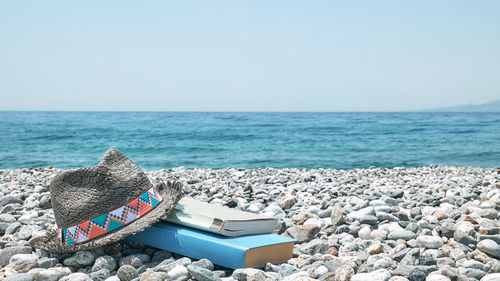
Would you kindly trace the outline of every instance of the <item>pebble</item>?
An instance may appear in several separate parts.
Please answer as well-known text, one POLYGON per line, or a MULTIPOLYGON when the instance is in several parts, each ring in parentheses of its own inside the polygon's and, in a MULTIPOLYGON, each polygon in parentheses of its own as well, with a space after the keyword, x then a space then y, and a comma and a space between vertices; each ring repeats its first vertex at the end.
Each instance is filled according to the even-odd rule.
POLYGON ((486 239, 481 241, 477 244, 476 248, 487 254, 500 259, 500 246, 494 241, 490 239, 486 239))
POLYGON ((296 239, 300 243, 308 242, 312 240, 320 230, 319 226, 313 225, 295 225, 289 228, 288 228, 284 234, 286 236, 296 239))
POLYGON ((395 276, 391 277, 388 281, 410 281, 406 278, 401 276, 395 276))
POLYGON ((2 267, 8 264, 11 257, 17 254, 28 254, 32 253, 32 249, 31 247, 23 246, 15 246, 11 247, 8 247, 1 250, 0 251, 0 267, 2 267))
POLYGON ((186 195, 210 202, 279 218, 279 227, 276 232, 297 239, 292 259, 280 265, 266 264, 265 271, 258 269, 221 269, 207 259, 195 261, 169 252, 124 241, 93 250, 54 256, 31 248, 32 241, 54 224, 48 185, 51 178, 62 170, 52 169, 0 170, 0 201, 4 203, 0 207, 0 280, 9 276, 30 276, 35 280, 54 280, 76 278, 115 281, 122 279, 127 280, 197 279, 202 280, 322 280, 379 280, 389 281, 428 280, 497 280, 500 269, 498 246, 500 242, 498 208, 500 201, 499 168, 483 168, 430 166, 415 168, 337 170, 325 169, 275 169, 271 168, 250 170, 238 169, 195 169, 179 168, 146 172, 152 180, 168 178, 184 181, 186 195))
POLYGON ((415 237, 415 233, 411 231, 407 230, 400 229, 391 232, 387 235, 387 239, 394 240, 398 240, 400 239, 405 240, 407 241, 412 239, 415 237))
POLYGON ((192 264, 187 266, 187 269, 190 275, 194 277, 196 280, 201 281, 217 281, 221 280, 220 276, 217 275, 217 274, 210 270, 206 268, 194 265, 194 263, 192 264))
POLYGON ((168 274, 169 277, 174 280, 178 280, 180 281, 187 280, 189 277, 189 273, 186 267, 185 267, 181 265, 177 265, 169 271, 168 274))
MULTIPOLYGON (((169 275, 165 272, 156 272, 148 270, 142 274, 140 278, 140 281, 151 281, 164 280, 168 280, 170 279, 169 275)), ((200 280, 198 281, 202 281, 204 280, 200 280)))
POLYGON ((492 274, 488 274, 481 278, 480 281, 496 281, 500 280, 500 273, 490 273, 492 274))
POLYGON ((423 281, 426 279, 427 273, 423 270, 418 268, 414 268, 409 274, 409 278, 408 276, 409 281, 423 281))
POLYGON ((378 254, 383 252, 383 246, 379 243, 375 243, 371 245, 366 249, 366 252, 371 255, 373 255, 378 254))
POLYGON ((367 226, 363 226, 358 232, 358 237, 362 239, 367 240, 371 239, 370 234, 371 236, 372 228, 373 227, 367 226))
POLYGON ((63 261, 63 264, 67 266, 71 266, 77 268, 88 266, 93 264, 95 260, 95 257, 91 252, 87 251, 79 251, 72 255, 71 257, 67 258, 63 261))
POLYGON ((34 279, 32 275, 27 273, 20 273, 12 275, 2 280, 7 281, 34 281, 34 279))
POLYGON ((450 281, 452 280, 448 277, 440 274, 431 274, 426 277, 425 281, 450 281))
POLYGON ((423 247, 431 249, 437 249, 443 246, 443 242, 441 238, 436 236, 422 235, 416 238, 417 242, 420 247, 423 247))
POLYGON ((331 217, 330 217, 332 225, 335 226, 340 224, 343 220, 343 208, 339 205, 341 204, 335 204, 332 209, 331 212, 331 217))
POLYGON ((270 277, 264 272, 258 269, 250 268, 245 268, 243 269, 238 269, 234 270, 232 276, 235 280, 242 281, 255 281, 260 280, 265 281, 269 281, 274 280, 270 277))
POLYGON ((79 272, 75 273, 73 273, 62 278, 58 281, 92 281, 92 279, 86 274, 79 272))
POLYGON ((106 268, 102 268, 102 269, 90 273, 89 276, 92 280, 97 281, 102 281, 110 277, 110 271, 106 268))
POLYGON ((374 229, 370 234, 370 239, 374 239, 379 238, 382 240, 385 240, 387 237, 387 232, 384 230, 378 229, 374 229))
POLYGON ((384 269, 380 269, 367 273, 360 273, 356 274, 351 277, 351 281, 368 281, 366 280, 375 281, 384 281, 388 280, 391 276, 391 275, 388 270, 384 269))
POLYGON ((112 271, 117 267, 115 259, 111 256, 108 255, 104 255, 97 258, 96 259, 92 267, 91 271, 94 272, 98 271, 102 269, 106 269, 111 272, 112 271))
POLYGON ((33 268, 38 267, 37 256, 34 254, 16 254, 10 258, 9 262, 11 265, 13 269, 20 273, 28 272, 29 270, 33 268))
POLYGON ((335 272, 335 281, 351 280, 352 276, 356 273, 355 272, 353 268, 349 266, 344 266, 346 267, 342 267, 335 272))
POLYGON ((136 268, 131 265, 123 265, 117 270, 116 274, 118 278, 122 281, 129 281, 139 276, 136 268))
POLYGON ((378 219, 376 216, 370 215, 365 215, 361 217, 360 218, 359 220, 361 224, 377 225, 378 219))

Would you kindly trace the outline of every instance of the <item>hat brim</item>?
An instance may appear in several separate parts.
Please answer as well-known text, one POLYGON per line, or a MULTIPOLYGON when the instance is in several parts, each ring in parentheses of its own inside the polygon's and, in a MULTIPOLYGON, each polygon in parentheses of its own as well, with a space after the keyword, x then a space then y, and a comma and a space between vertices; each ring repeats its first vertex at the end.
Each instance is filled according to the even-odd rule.
POLYGON ((163 201, 151 211, 142 217, 120 228, 87 242, 74 245, 62 245, 57 233, 55 230, 50 231, 45 235, 35 240, 33 246, 36 248, 59 254, 66 253, 70 253, 83 250, 87 250, 103 246, 120 240, 130 235, 137 233, 150 226, 168 214, 175 206, 179 200, 182 194, 182 184, 179 182, 173 182, 167 181, 167 184, 162 183, 156 186, 163 197, 163 201))

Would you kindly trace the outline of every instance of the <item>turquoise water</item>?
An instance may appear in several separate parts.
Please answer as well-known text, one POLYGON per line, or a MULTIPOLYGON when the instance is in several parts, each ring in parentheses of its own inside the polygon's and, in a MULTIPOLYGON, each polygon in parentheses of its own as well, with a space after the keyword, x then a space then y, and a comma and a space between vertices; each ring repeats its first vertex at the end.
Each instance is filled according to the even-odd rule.
POLYGON ((5 169, 52 166, 65 169, 96 165, 104 152, 111 147, 119 149, 146 170, 161 169, 181 166, 207 168, 241 167, 246 168, 270 167, 325 168, 350 169, 354 168, 438 165, 461 165, 487 167, 500 166, 500 113, 218 113, 196 112, 0 112, 0 169, 5 169))

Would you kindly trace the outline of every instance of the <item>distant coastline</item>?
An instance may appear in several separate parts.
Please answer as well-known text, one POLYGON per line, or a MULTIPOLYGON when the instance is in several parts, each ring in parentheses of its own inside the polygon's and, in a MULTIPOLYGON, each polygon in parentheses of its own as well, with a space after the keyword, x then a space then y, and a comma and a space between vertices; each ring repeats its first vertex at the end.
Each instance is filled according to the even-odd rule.
POLYGON ((470 104, 447 107, 442 107, 429 109, 425 109, 412 111, 413 112, 500 112, 500 100, 497 100, 486 103, 477 105, 470 104))

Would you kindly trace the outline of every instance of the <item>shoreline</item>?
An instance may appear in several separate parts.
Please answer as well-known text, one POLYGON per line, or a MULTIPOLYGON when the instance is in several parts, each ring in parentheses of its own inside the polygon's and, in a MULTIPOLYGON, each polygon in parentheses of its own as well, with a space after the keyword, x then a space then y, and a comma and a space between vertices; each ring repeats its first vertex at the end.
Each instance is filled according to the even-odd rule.
POLYGON ((294 257, 283 265, 269 265, 260 270, 242 269, 234 271, 212 265, 207 260, 199 262, 128 242, 120 242, 118 251, 113 252, 105 247, 92 251, 89 260, 82 260, 82 254, 53 256, 30 249, 30 241, 54 224, 48 188, 51 178, 63 170, 51 168, 0 170, 0 263, 1 275, 27 274, 35 278, 49 275, 53 278, 74 278, 85 275, 96 280, 116 280, 123 265, 133 264, 130 274, 144 280, 165 274, 180 280, 187 280, 192 277, 186 268, 188 264, 200 265, 226 280, 249 280, 253 278, 292 280, 300 277, 309 280, 431 280, 493 280, 500 271, 500 220, 500 167, 485 168, 462 166, 425 166, 415 168, 399 167, 340 170, 332 169, 263 168, 259 169, 228 168, 224 169, 195 169, 180 167, 169 169, 145 171, 153 183, 166 180, 180 180, 185 194, 215 204, 221 204, 252 212, 270 214, 280 219, 278 233, 294 237, 299 241, 294 248, 294 257), (98 268, 105 259, 114 261, 114 266, 98 268), (417 276, 426 276, 422 279, 410 279, 417 276), (16 253, 23 255, 12 258, 16 253))

